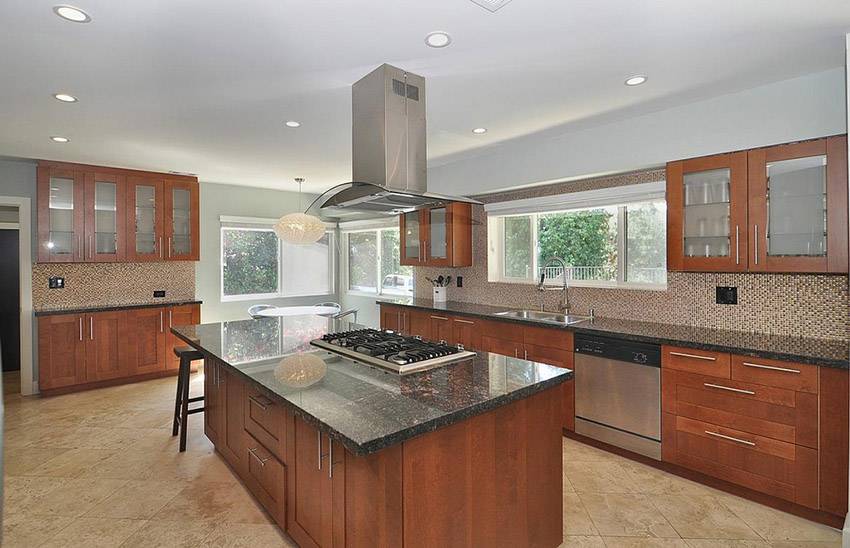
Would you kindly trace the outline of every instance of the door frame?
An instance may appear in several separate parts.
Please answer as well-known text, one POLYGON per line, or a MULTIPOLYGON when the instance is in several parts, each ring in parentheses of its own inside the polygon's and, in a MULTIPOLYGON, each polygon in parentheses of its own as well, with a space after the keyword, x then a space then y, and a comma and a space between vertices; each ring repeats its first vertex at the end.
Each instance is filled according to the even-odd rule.
MULTIPOLYGON (((32 266, 32 214, 30 197, 0 196, 0 205, 17 207, 19 220, 16 227, 19 232, 19 240, 20 312, 20 369, 21 395, 32 395, 39 391, 34 379, 33 342, 32 266)), ((11 222, 6 228, 12 228, 11 222)))

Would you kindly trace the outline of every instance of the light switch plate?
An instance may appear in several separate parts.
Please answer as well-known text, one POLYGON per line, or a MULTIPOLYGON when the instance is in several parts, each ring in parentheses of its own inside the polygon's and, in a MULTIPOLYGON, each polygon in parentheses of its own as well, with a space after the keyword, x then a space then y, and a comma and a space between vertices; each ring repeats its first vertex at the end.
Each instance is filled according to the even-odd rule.
POLYGON ((61 289, 65 287, 64 277, 57 276, 53 276, 49 278, 49 289, 61 289))
POLYGON ((723 304, 734 305, 738 304, 737 287, 721 286, 716 286, 716 304, 723 304))

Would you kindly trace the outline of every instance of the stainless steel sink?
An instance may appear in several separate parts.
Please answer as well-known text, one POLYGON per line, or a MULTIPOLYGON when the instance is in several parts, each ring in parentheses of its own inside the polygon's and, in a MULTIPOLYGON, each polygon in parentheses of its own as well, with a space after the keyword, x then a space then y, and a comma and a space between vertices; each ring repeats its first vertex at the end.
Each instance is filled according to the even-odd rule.
POLYGON ((546 312, 534 310, 510 310, 494 314, 499 316, 530 320, 534 321, 566 325, 571 325, 589 320, 591 316, 567 315, 551 312, 546 312))

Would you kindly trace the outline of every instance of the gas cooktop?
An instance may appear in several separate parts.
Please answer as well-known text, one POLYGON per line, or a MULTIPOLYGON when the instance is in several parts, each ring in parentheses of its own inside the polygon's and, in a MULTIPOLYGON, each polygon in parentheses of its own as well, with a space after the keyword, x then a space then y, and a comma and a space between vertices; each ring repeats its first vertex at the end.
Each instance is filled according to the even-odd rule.
POLYGON ((310 342, 315 346, 402 374, 425 370, 470 358, 476 353, 465 350, 461 346, 448 345, 445 341, 437 342, 426 341, 418 337, 406 336, 395 332, 372 329, 360 329, 356 330, 328 334, 310 342))

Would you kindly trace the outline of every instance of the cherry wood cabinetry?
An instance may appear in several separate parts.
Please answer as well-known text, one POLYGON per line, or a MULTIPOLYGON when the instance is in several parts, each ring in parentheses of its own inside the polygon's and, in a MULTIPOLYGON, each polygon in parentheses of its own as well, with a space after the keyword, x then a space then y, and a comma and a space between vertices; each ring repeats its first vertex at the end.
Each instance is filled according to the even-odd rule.
POLYGON ((222 442, 223 436, 224 419, 222 402, 225 395, 220 381, 221 373, 224 367, 216 360, 207 358, 204 364, 204 432, 208 439, 218 448, 222 442))
POLYGON ((244 382, 226 367, 220 367, 217 373, 218 405, 218 412, 220 413, 219 450, 234 469, 243 474, 247 468, 247 460, 244 418, 244 382))
POLYGON ((848 460, 847 437, 847 371, 818 367, 811 365, 665 346, 662 355, 662 460, 807 507, 843 515, 847 507, 846 487, 839 492, 829 484, 837 482, 846 485, 848 460), (839 397, 834 393, 833 386, 843 393, 839 397))
POLYGON ((125 262, 199 259, 199 186, 196 178, 86 165, 41 161, 37 169, 38 262, 125 262))
POLYGON ((179 360, 173 351, 175 347, 184 346, 186 344, 169 330, 173 327, 192 325, 200 324, 200 306, 193 304, 170 306, 166 310, 167 322, 165 326, 165 331, 168 339, 166 354, 168 358, 167 368, 175 370, 179 368, 179 360))
POLYGON ((414 211, 399 216, 401 241, 400 248, 400 261, 401 265, 428 266, 464 267, 472 265, 472 232, 471 205, 467 203, 452 202, 443 206, 414 211))
POLYGON ((78 314, 61 314, 38 317, 39 357, 39 389, 46 395, 144 379, 176 372, 172 349, 167 343, 169 315, 177 317, 174 312, 190 316, 193 323, 200 323, 200 306, 196 304, 187 305, 124 309, 78 314))
POLYGON ((667 163, 667 264, 670 271, 718 271, 846 273, 848 269, 847 137, 842 135, 667 163))

